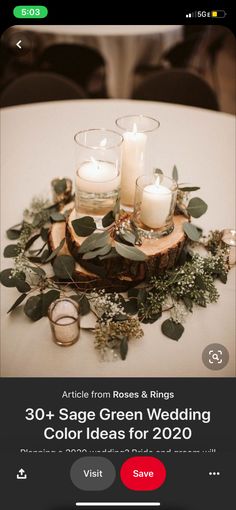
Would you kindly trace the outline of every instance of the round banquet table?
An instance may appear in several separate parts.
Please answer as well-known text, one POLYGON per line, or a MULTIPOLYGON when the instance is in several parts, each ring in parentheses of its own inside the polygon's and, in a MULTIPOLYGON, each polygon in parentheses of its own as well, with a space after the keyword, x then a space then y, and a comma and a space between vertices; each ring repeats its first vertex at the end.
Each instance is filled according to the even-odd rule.
MULTIPOLYGON (((234 228, 235 163, 234 159, 235 129, 234 118, 228 114, 163 103, 123 100, 78 100, 35 104, 4 109, 1 114, 2 151, 1 156, 2 183, 1 188, 1 248, 10 243, 5 234, 6 229, 22 220, 22 212, 34 195, 49 194, 51 180, 56 176, 74 177, 74 133, 84 128, 104 126, 113 129, 116 118, 126 114, 145 114, 159 119, 161 124, 156 149, 157 164, 167 175, 171 175, 173 165, 177 164, 181 181, 201 186, 200 196, 208 203, 208 212, 196 222, 207 231, 211 229, 234 228)), ((169 339, 161 334, 161 320, 149 325, 143 325, 144 339, 130 341, 128 355, 126 361, 104 362, 100 361, 93 345, 93 334, 82 329, 79 341, 73 346, 66 349, 59 347, 53 343, 47 317, 33 323, 18 309, 8 316, 7 312, 19 293, 14 289, 1 287, 1 314, 2 376, 9 376, 116 377, 129 376, 136 377, 194 376, 217 377, 234 375, 235 301, 235 268, 231 268, 227 285, 217 282, 220 298, 217 304, 212 304, 205 308, 195 308, 194 313, 189 315, 185 324, 185 332, 178 342, 169 339), (223 370, 211 371, 202 364, 202 350, 212 342, 222 343, 227 347, 230 357, 228 365, 223 370)), ((82 327, 89 327, 95 325, 92 314, 82 318, 82 327)), ((11 267, 11 259, 2 258, 2 269, 11 267)))
POLYGON ((142 63, 153 65, 157 65, 163 53, 182 39, 182 25, 63 25, 49 25, 37 26, 29 25, 27 26, 23 25, 16 27, 22 30, 30 30, 36 33, 41 52, 48 45, 59 43, 77 43, 97 49, 101 53, 106 63, 106 69, 107 89, 109 97, 120 98, 126 98, 131 96, 133 85, 133 73, 137 64, 142 63))

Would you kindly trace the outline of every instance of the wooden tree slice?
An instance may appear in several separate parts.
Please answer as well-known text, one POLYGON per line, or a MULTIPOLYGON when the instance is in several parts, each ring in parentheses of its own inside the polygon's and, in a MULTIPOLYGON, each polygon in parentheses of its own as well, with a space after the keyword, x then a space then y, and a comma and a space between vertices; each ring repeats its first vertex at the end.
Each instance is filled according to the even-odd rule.
POLYGON ((73 209, 68 218, 67 222, 53 223, 49 237, 49 245, 53 251, 65 236, 66 240, 60 254, 71 254, 76 261, 75 279, 80 282, 82 286, 98 287, 120 291, 124 290, 141 282, 148 275, 155 275, 173 267, 177 261, 184 245, 186 237, 183 231, 183 224, 187 221, 185 217, 177 214, 174 218, 174 231, 169 235, 159 239, 145 239, 139 249, 143 251, 147 257, 147 261, 143 262, 134 262, 120 257, 108 259, 99 262, 101 270, 100 276, 93 271, 93 260, 82 262, 78 250, 85 238, 77 236, 72 226, 72 222, 77 216, 73 209), (114 275, 114 268, 116 268, 116 272, 114 275))

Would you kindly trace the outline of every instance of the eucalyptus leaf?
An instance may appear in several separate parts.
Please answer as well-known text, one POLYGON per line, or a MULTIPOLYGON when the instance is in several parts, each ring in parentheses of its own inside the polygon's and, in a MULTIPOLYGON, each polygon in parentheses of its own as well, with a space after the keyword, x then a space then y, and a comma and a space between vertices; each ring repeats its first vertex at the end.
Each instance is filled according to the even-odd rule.
POLYGON ((145 288, 140 288, 138 292, 137 301, 138 299, 138 305, 140 305, 144 303, 146 299, 147 295, 147 292, 145 288))
MULTIPOLYGON (((40 256, 36 256, 32 255, 31 257, 30 255, 27 257, 30 262, 39 264, 42 263, 43 263, 43 262, 40 256)), ((48 254, 50 253, 48 250, 48 254)))
POLYGON ((112 247, 107 255, 101 256, 99 256, 99 259, 102 260, 110 259, 114 258, 118 258, 117 252, 116 251, 114 247, 112 247))
POLYGON ((196 186, 183 186, 183 188, 180 184, 178 187, 178 188, 180 191, 185 192, 192 192, 196 191, 200 189, 200 187, 196 186))
POLYGON ((137 299, 132 298, 125 302, 125 304, 124 308, 126 313, 129 314, 133 315, 137 314, 138 310, 138 308, 137 299))
POLYGON ((25 314, 33 321, 37 321, 42 318, 44 314, 43 305, 43 299, 42 294, 38 294, 38 295, 30 297, 25 304, 24 309, 25 314))
POLYGON ((20 292, 25 293, 30 291, 31 289, 30 285, 24 280, 19 278, 16 278, 15 276, 15 281, 17 290, 20 292))
POLYGON ((105 231, 106 232, 92 234, 86 239, 83 242, 78 250, 80 254, 85 254, 83 253, 89 252, 95 249, 103 247, 107 244, 110 238, 109 232, 105 231))
POLYGON ((53 187, 56 193, 57 194, 59 195, 65 192, 67 187, 67 182, 66 178, 62 178, 64 179, 56 179, 53 184, 53 187))
POLYGON ((36 257, 37 260, 33 260, 31 257, 32 262, 40 262, 44 264, 45 264, 50 254, 50 253, 49 249, 45 249, 41 255, 41 257, 36 257))
POLYGON ((114 213, 113 211, 109 211, 102 219, 102 224, 105 229, 107 227, 114 223, 115 219, 114 213))
POLYGON ((12 240, 16 240, 20 237, 21 231, 21 229, 9 228, 11 229, 8 229, 6 233, 8 238, 8 239, 12 240))
POLYGON ((81 261, 80 259, 80 265, 86 269, 88 271, 95 274, 96 275, 100 276, 101 278, 105 278, 107 275, 107 270, 106 268, 102 266, 86 260, 82 259, 81 261))
POLYGON ((126 359, 128 351, 128 341, 127 337, 126 337, 122 338, 122 339, 120 343, 120 351, 121 359, 124 360, 126 359))
POLYGON ((187 208, 189 215, 195 218, 199 218, 200 217, 207 211, 208 207, 206 203, 201 199, 199 197, 195 197, 190 200, 188 205, 187 208))
POLYGON ((50 216, 51 220, 54 222, 64 222, 66 219, 65 215, 58 212, 53 212, 50 216))
POLYGON ((10 313, 11 312, 23 302, 27 295, 28 294, 24 293, 20 295, 8 311, 7 313, 10 313))
POLYGON ((42 253, 44 249, 47 244, 47 242, 45 242, 42 247, 36 250, 29 250, 29 254, 31 257, 31 255, 35 256, 34 255, 38 256, 42 253))
POLYGON ((55 274, 59 279, 63 279, 65 280, 71 277, 74 271, 75 267, 75 261, 73 257, 68 255, 59 255, 61 256, 57 256, 53 263, 53 269, 55 274))
POLYGON ((94 258, 95 258, 98 256, 102 256, 106 255, 110 252, 111 248, 111 247, 110 243, 109 245, 105 245, 105 246, 84 254, 83 257, 84 260, 88 260, 94 258))
POLYGON ((72 226, 74 230, 77 235, 82 237, 86 237, 92 234, 96 229, 96 224, 93 218, 89 216, 85 216, 83 217, 72 221, 72 226))
POLYGON ((85 294, 84 296, 83 294, 82 300, 81 298, 79 305, 80 303, 80 314, 83 316, 89 313, 90 311, 90 304, 88 299, 85 294))
POLYGON ((136 235, 132 232, 129 231, 125 232, 119 232, 119 237, 123 240, 131 244, 132 245, 134 245, 136 241, 136 235))
POLYGON ((184 328, 182 324, 178 323, 171 319, 168 319, 164 321, 161 326, 162 332, 164 335, 173 340, 178 341, 182 335, 184 331, 184 328))
POLYGON ((85 294, 81 296, 81 294, 76 294, 69 297, 78 303, 80 308, 80 313, 82 317, 90 312, 90 304, 88 299, 85 294))
POLYGON ((17 256, 19 254, 20 250, 19 246, 16 244, 10 244, 5 247, 4 252, 3 254, 5 258, 13 258, 17 256))
POLYGON ((0 278, 1 284, 5 286, 6 287, 16 287, 16 284, 15 279, 12 275, 13 268, 9 268, 4 270, 0 272, 0 278))
POLYGON ((46 277, 46 272, 40 267, 31 267, 33 266, 30 267, 31 271, 32 271, 36 274, 41 277, 46 277))
MULTIPOLYGON (((47 263, 51 261, 55 258, 62 248, 65 242, 65 237, 60 243, 58 247, 52 252, 46 260, 44 260, 44 263, 47 263)), ((41 260, 43 256, 43 255, 42 253, 41 260)))
POLYGON ((36 234, 30 238, 27 242, 25 246, 25 251, 28 251, 29 249, 40 236, 42 234, 36 234))
POLYGON ((121 243, 115 242, 115 248, 118 254, 124 258, 136 261, 144 261, 146 260, 146 256, 145 255, 142 251, 137 248, 132 246, 128 246, 121 243))
POLYGON ((30 285, 26 282, 25 281, 25 274, 22 272, 20 272, 16 275, 12 276, 12 273, 13 269, 4 269, 0 274, 0 280, 3 285, 7 287, 16 287, 19 291, 24 293, 29 291, 31 289, 30 285))
POLYGON ((40 232, 41 238, 42 236, 43 241, 47 242, 48 240, 48 238, 49 228, 42 227, 40 232))
POLYGON ((197 227, 194 225, 190 223, 186 222, 185 224, 184 222, 183 229, 184 231, 189 238, 190 239, 195 242, 199 240, 201 236, 201 234, 197 227))
POLYGON ((128 290, 128 297, 131 298, 137 298, 139 291, 140 290, 136 288, 132 288, 128 290))
POLYGON ((178 171, 176 165, 175 164, 172 171, 172 175, 173 181, 174 179, 177 183, 178 181, 178 171))
POLYGON ((227 282, 227 274, 225 273, 219 273, 219 278, 222 283, 226 284, 227 282))
POLYGON ((44 317, 46 315, 47 315, 50 304, 57 299, 61 298, 60 297, 60 291, 56 290, 57 289, 52 289, 42 295, 42 308, 44 317))

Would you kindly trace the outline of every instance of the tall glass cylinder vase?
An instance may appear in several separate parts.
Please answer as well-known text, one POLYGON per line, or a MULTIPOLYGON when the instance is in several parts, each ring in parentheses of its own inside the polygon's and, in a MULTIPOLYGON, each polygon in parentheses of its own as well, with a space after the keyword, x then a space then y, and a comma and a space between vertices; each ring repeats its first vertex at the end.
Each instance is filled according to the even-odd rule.
POLYGON ((147 175, 152 175, 153 171, 158 165, 157 132, 160 124, 157 120, 147 116, 141 115, 131 115, 119 118, 117 118, 116 123, 117 127, 122 130, 124 141, 122 151, 121 189, 121 201, 122 205, 129 208, 133 208, 134 204, 135 188, 135 184, 138 177, 144 174, 147 175))
POLYGON ((119 207, 120 193, 121 150, 123 140, 122 136, 114 131, 103 129, 91 129, 84 131, 78 132, 74 138, 76 145, 76 174, 75 197, 75 204, 76 212, 78 217, 89 215, 94 217, 98 227, 100 226, 101 218, 116 207, 117 211, 119 207))

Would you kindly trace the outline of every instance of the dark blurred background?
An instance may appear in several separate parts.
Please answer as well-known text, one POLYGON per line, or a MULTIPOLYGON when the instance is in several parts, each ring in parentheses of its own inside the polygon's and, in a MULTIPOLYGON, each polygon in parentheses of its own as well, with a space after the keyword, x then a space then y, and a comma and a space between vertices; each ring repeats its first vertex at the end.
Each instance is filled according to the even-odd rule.
POLYGON ((87 32, 81 31, 79 26, 71 30, 67 26, 50 27, 44 32, 44 26, 10 29, 2 35, 0 50, 0 82, 1 104, 4 107, 41 101, 94 98, 128 98, 161 101, 206 108, 235 114, 236 54, 235 38, 229 30, 220 26, 163 26, 153 26, 153 30, 133 31, 131 26, 120 32, 103 30, 102 26, 94 31, 92 26, 87 32), (23 49, 16 48, 17 40, 24 40, 20 43, 23 49))

